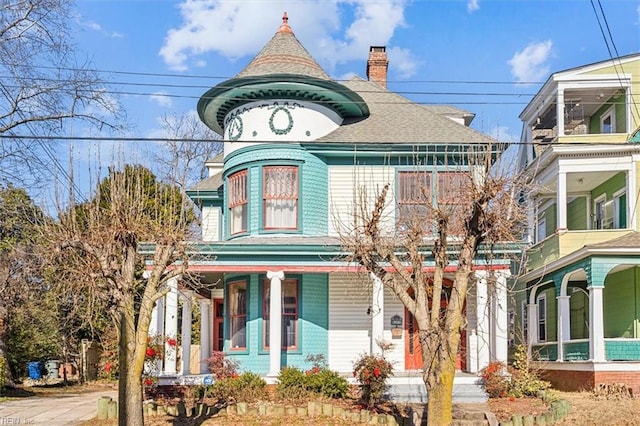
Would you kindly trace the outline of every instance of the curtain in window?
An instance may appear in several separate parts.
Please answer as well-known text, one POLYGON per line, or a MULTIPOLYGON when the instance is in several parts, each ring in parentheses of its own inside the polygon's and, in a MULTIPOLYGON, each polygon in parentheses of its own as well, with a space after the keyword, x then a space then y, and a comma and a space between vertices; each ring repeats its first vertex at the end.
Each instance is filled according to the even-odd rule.
POLYGON ((246 282, 241 282, 231 283, 228 288, 230 331, 230 345, 231 349, 235 349, 246 348, 246 282))
POLYGON ((298 171, 297 167, 264 167, 264 225, 265 229, 297 229, 298 180, 298 171))
MULTIPOLYGON (((297 328, 298 318, 298 284, 297 280, 286 279, 282 283, 282 348, 297 348, 297 338, 298 332, 297 328)), ((270 289, 270 281, 265 279, 263 287, 263 345, 266 349, 270 347, 270 324, 269 317, 270 289)))
POLYGON ((230 176, 228 180, 228 191, 229 195, 228 199, 230 214, 230 234, 234 234, 247 231, 247 225, 247 171, 243 170, 230 176))

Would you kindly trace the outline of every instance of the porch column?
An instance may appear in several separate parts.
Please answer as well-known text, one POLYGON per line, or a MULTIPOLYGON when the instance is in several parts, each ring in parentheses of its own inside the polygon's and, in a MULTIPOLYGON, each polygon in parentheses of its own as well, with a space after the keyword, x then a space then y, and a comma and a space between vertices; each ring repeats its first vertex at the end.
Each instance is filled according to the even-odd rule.
POLYGON ((557 99, 556 102, 557 130, 557 136, 565 136, 565 125, 564 118, 565 110, 564 91, 564 87, 558 85, 557 99))
MULTIPOLYGON (((178 310, 178 291, 177 293, 178 282, 178 278, 171 278, 168 282, 169 291, 166 296, 165 317, 165 338, 176 338, 177 334, 178 310)), ((174 375, 177 373, 176 368, 176 350, 165 351, 164 362, 164 374, 170 375, 174 375)))
POLYGON ((373 354, 382 354, 382 350, 377 343, 383 341, 384 333, 384 286, 380 278, 371 273, 370 275, 372 280, 372 297, 371 320, 371 330, 370 353, 373 354))
POLYGON ((570 339, 570 296, 564 295, 560 296, 557 296, 557 307, 558 313, 557 332, 558 336, 557 361, 564 361, 564 343, 570 339))
POLYGON ((636 188, 636 184, 637 178, 636 174, 635 163, 632 164, 626 174, 626 198, 627 202, 625 207, 627 214, 626 213, 627 222, 626 227, 629 228, 636 229, 636 208, 637 203, 636 188))
MULTIPOLYGON (((150 323, 149 326, 149 337, 158 336, 163 336, 164 332, 165 303, 165 297, 160 297, 156 302, 152 310, 150 323)), ((155 371, 161 373, 163 370, 163 359, 157 359, 156 364, 155 371)), ((150 271, 146 271, 142 274, 144 278, 148 279, 150 275, 150 271)))
POLYGON ((279 374, 281 365, 282 329, 282 291, 281 282, 284 278, 284 271, 273 272, 268 270, 267 277, 270 281, 270 294, 269 317, 269 365, 270 367, 268 376, 275 377, 279 374))
POLYGON ((595 361, 606 361, 604 334, 603 307, 603 287, 599 287, 589 286, 589 326, 589 338, 590 360, 595 361))
POLYGON ((493 297, 493 315, 494 319, 493 323, 494 325, 492 330, 493 334, 493 357, 492 361, 499 361, 506 362, 508 358, 508 334, 509 330, 507 306, 507 277, 505 272, 496 272, 496 286, 495 293, 493 297))
MULTIPOLYGON (((191 301, 193 293, 192 291, 184 291, 182 294, 182 302, 181 347, 182 351, 181 358, 181 374, 186 375, 190 374, 191 343, 192 312, 191 301)), ((177 347, 173 348, 177 350, 177 347)))
POLYGON ((201 374, 209 373, 208 365, 206 361, 211 354, 211 329, 210 325, 211 319, 211 299, 200 299, 199 303, 201 319, 200 320, 200 366, 199 370, 201 374))
POLYGON ((557 201, 556 205, 557 213, 557 230, 567 230, 567 180, 566 172, 559 172, 557 178, 557 201))
POLYGON ((480 370, 490 363, 489 346, 490 340, 488 325, 489 327, 488 300, 487 271, 476 271, 476 318, 477 322, 476 326, 477 346, 477 370, 480 370))
POLYGON ((532 346, 538 343, 538 307, 536 303, 528 303, 527 306, 527 336, 529 355, 531 355, 532 346))

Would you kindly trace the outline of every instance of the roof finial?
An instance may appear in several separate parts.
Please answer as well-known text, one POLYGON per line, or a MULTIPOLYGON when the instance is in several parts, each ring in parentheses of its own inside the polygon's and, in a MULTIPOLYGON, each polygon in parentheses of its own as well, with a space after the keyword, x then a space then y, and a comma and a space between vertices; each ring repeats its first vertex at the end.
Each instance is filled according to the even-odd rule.
POLYGON ((282 19, 282 23, 280 27, 277 32, 278 33, 292 33, 292 31, 288 24, 288 17, 286 12, 284 12, 282 19))

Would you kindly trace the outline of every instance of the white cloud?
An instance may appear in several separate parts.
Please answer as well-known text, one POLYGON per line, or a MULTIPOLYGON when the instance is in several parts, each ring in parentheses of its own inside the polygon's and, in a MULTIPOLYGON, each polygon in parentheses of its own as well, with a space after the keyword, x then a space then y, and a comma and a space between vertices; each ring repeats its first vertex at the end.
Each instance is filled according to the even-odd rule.
MULTIPOLYGON (((283 12, 287 10, 290 25, 297 37, 316 59, 331 70, 337 63, 366 59, 370 45, 389 45, 396 29, 405 25, 404 12, 409 0, 382 0, 374 2, 363 0, 311 0, 302 2, 280 1, 269 2, 229 0, 184 0, 179 6, 182 22, 180 26, 169 30, 159 53, 169 68, 183 72, 193 66, 202 66, 202 56, 213 51, 232 60, 251 55, 255 55, 273 35, 277 29, 283 12), (354 17, 350 22, 341 22, 346 17, 354 17)), ((403 63, 390 63, 391 69, 395 68, 407 76, 417 64, 411 65, 412 57, 408 51, 401 56, 403 63)))
POLYGON ((171 98, 170 98, 166 92, 160 91, 161 92, 156 92, 152 94, 149 96, 150 100, 156 102, 159 106, 163 107, 168 108, 172 107, 173 103, 171 98))
POLYGON ((511 67, 511 72, 518 82, 533 82, 538 81, 545 77, 549 72, 549 67, 546 61, 549 58, 553 44, 551 40, 547 40, 539 43, 532 43, 520 51, 515 53, 508 63, 511 67))
POLYGON ((478 0, 468 0, 467 5, 467 10, 470 14, 471 13, 480 9, 479 3, 478 0))
POLYGON ((399 77, 403 79, 407 79, 417 74, 418 68, 423 62, 414 57, 414 56, 408 49, 396 47, 391 47, 388 51, 390 66, 397 71, 399 77))

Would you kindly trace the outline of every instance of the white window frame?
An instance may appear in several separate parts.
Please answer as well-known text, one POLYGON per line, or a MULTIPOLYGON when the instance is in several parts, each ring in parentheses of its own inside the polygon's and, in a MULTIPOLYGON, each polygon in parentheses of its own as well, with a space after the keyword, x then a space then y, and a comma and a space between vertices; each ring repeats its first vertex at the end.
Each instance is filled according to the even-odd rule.
POLYGON ((615 105, 612 106, 600 116, 600 134, 609 134, 616 133, 615 107, 615 105), (609 129, 611 131, 605 131, 605 122, 608 118, 610 120, 609 129))
POLYGON ((606 225, 608 221, 607 214, 607 200, 606 193, 596 197, 593 201, 593 229, 596 230, 608 229, 606 225), (600 210, 599 204, 603 205, 600 210))
MULTIPOLYGON (((626 189, 622 189, 617 191, 613 194, 613 225, 614 229, 622 229, 620 222, 620 209, 622 208, 626 209, 627 207, 626 205, 622 206, 620 204, 620 198, 626 194, 626 189)), ((626 229, 628 226, 628 212, 626 212, 625 216, 627 219, 627 223, 625 226, 626 229)))
POLYGON ((538 342, 547 342, 547 310, 546 295, 542 294, 537 297, 537 314, 538 318, 537 322, 538 330, 538 342), (541 306, 545 306, 543 310, 540 310, 541 306), (542 329, 543 333, 540 333, 542 329))
POLYGON ((521 306, 522 332, 523 336, 522 337, 524 340, 523 344, 527 344, 529 343, 528 336, 528 308, 527 299, 526 299, 522 301, 521 306))
POLYGON ((547 217, 543 216, 538 219, 536 226, 536 242, 538 243, 542 241, 546 238, 547 234, 546 229, 546 218, 547 217))

